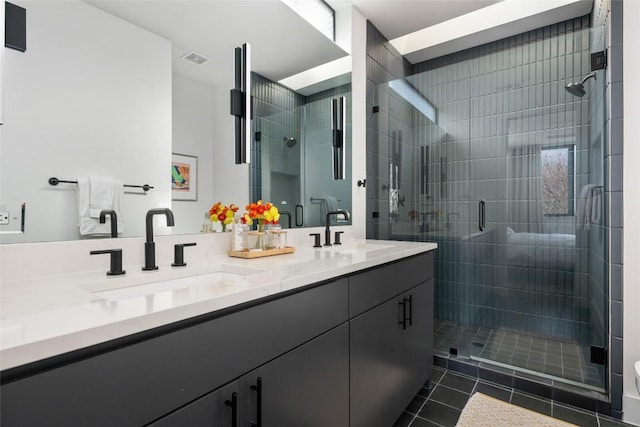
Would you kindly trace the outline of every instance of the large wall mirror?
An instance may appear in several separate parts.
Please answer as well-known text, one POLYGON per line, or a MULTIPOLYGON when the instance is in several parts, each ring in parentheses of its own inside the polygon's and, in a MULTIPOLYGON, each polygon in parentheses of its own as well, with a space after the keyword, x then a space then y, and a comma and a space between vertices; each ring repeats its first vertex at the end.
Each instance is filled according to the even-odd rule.
MULTIPOLYGON (((259 194, 277 204, 291 204, 280 209, 294 211, 296 203, 306 205, 304 226, 320 225, 312 210, 329 207, 351 210, 350 185, 328 186, 311 173, 331 179, 331 168, 315 171, 308 165, 313 129, 314 98, 324 105, 327 97, 342 94, 350 101, 350 85, 344 74, 328 86, 317 85, 314 93, 301 92, 282 83, 283 79, 347 56, 347 52, 316 29, 280 0, 145 1, 11 0, 27 10, 27 48, 25 53, 5 48, 4 93, 4 123, 0 128, 0 212, 9 212, 10 225, 0 225, 0 243, 18 243, 83 239, 78 230, 78 213, 75 184, 49 185, 50 177, 72 181, 89 176, 108 176, 130 185, 151 185, 154 189, 126 188, 122 200, 123 232, 120 237, 144 236, 146 210, 159 207, 171 207, 177 222, 170 230, 158 224, 159 233, 199 233, 205 212, 217 201, 243 206, 258 193, 252 192, 250 182, 257 183, 248 165, 234 165, 233 138, 233 119, 229 111, 229 91, 233 86, 233 48, 244 43, 252 44, 252 69, 261 81, 293 92, 303 101, 291 109, 295 121, 307 117, 303 128, 271 134, 274 111, 264 108, 255 115, 254 128, 262 126, 262 151, 270 139, 279 139, 279 149, 299 150, 287 160, 301 164, 269 171, 276 158, 262 155, 260 167, 265 174, 262 183, 271 185, 259 194), (186 200, 172 194, 170 171, 173 156, 180 154, 197 166, 197 190, 186 200), (297 176, 297 192, 284 194, 277 191, 286 187, 293 169, 308 172, 297 176), (329 200, 312 206, 311 197, 329 200), (306 188, 312 184, 325 187, 306 188)), ((263 106, 279 103, 281 91, 263 91, 263 106)))

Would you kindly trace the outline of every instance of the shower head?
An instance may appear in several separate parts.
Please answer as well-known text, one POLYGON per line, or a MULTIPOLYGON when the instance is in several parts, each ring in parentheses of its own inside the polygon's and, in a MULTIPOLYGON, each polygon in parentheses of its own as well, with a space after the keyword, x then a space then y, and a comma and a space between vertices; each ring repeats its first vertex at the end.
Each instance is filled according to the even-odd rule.
POLYGON ((289 137, 285 136, 283 139, 289 149, 290 148, 294 147, 297 143, 297 140, 293 137, 289 137))
POLYGON ((583 97, 585 95, 584 84, 590 77, 596 79, 596 74, 593 72, 585 77, 581 82, 577 83, 572 82, 566 85, 565 88, 568 92, 575 96, 579 97, 583 97))

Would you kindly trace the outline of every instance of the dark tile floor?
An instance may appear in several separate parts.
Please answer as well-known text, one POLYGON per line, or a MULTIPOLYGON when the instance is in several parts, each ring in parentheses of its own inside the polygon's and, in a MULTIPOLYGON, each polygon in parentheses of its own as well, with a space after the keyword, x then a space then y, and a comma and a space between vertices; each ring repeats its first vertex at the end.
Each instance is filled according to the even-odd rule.
POLYGON ((545 374, 549 377, 577 385, 583 384, 592 389, 599 390, 604 390, 604 367, 590 362, 590 347, 580 346, 577 342, 563 341, 533 337, 526 334, 502 329, 496 330, 477 326, 463 325, 454 322, 436 320, 434 331, 434 349, 448 353, 451 347, 457 348, 460 355, 472 356, 475 360, 493 362, 525 371, 531 371, 545 374))
POLYGON ((434 367, 433 375, 427 387, 422 388, 395 423, 393 427, 436 427, 454 427, 463 409, 471 394, 477 392, 556 418, 584 427, 618 427, 630 425, 610 417, 576 408, 545 399, 523 393, 495 384, 474 378, 465 376, 458 373, 434 367))

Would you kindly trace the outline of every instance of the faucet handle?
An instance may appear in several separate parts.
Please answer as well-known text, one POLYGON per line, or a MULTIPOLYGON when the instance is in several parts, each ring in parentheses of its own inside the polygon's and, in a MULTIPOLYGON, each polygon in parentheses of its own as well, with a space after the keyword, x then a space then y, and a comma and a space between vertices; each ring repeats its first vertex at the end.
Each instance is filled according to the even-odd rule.
POLYGON ((191 243, 186 243, 178 244, 174 245, 174 261, 171 265, 174 267, 179 267, 188 265, 184 262, 184 247, 192 246, 196 246, 196 245, 195 241, 191 243))
POLYGON ((334 234, 334 245, 341 245, 340 235, 344 233, 344 231, 336 231, 334 234))
POLYGON ((314 236, 314 246, 315 248, 322 247, 320 237, 320 233, 311 233, 310 236, 314 236))
POLYGON ((126 271, 122 270, 122 249, 111 249, 109 250, 98 250, 90 251, 90 255, 105 254, 110 254, 110 270, 105 273, 109 276, 118 275, 122 275, 126 273, 126 271))

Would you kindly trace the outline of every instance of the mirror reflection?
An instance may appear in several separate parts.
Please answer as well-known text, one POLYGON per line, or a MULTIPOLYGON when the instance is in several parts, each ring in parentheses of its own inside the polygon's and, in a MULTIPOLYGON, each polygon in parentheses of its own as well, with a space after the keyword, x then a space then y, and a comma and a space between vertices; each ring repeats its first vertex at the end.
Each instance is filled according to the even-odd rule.
MULTIPOLYGON (((351 92, 350 75, 346 74, 324 82, 321 86, 295 91, 255 74, 253 78, 254 113, 254 130, 251 171, 251 199, 264 199, 275 203, 285 215, 280 221, 283 226, 298 227, 324 226, 327 213, 338 210, 351 211, 351 92), (336 119, 332 115, 332 103, 343 98, 346 102, 344 122, 346 168, 345 179, 334 179, 332 166, 335 158, 333 137, 336 119)), ((350 219, 338 219, 336 223, 344 225, 351 224, 350 219)))
MULTIPOLYGON (((27 51, 5 50, 5 107, 1 151, 0 210, 10 212, 10 226, 0 229, 0 243, 72 240, 86 238, 80 234, 76 184, 62 183, 56 186, 49 185, 49 177, 72 181, 91 176, 108 177, 128 185, 150 185, 154 189, 125 188, 118 225, 119 237, 144 236, 146 211, 153 208, 171 208, 175 215, 175 228, 156 223, 157 234, 198 233, 202 228, 203 216, 216 201, 243 206, 255 195, 249 191, 249 167, 233 164, 233 119, 229 112, 229 91, 233 86, 233 47, 249 41, 253 46, 252 69, 269 82, 277 82, 310 68, 347 56, 346 52, 280 1, 12 1, 27 10, 27 51), (186 198, 173 197, 169 175, 173 152, 194 160, 198 187, 186 198), (237 16, 243 16, 246 25, 237 26, 237 16), (194 53, 204 59, 189 62, 194 53)), ((296 193, 301 198, 264 191, 263 197, 293 205, 315 196, 349 202, 338 208, 350 209, 351 197, 337 187, 307 194, 305 187, 309 182, 319 182, 316 177, 299 174, 296 193)), ((278 132, 282 149, 298 150, 289 160, 303 162, 309 136, 300 128, 295 132, 278 132)), ((265 157, 261 169, 270 180, 289 173, 281 168, 271 175, 265 157)), ((274 111, 264 110, 259 119, 267 124, 274 111)), ((301 105, 286 107, 295 116, 301 105)), ((330 179, 331 167, 322 172, 330 179)), ((309 170, 300 163, 299 170, 309 170)))

